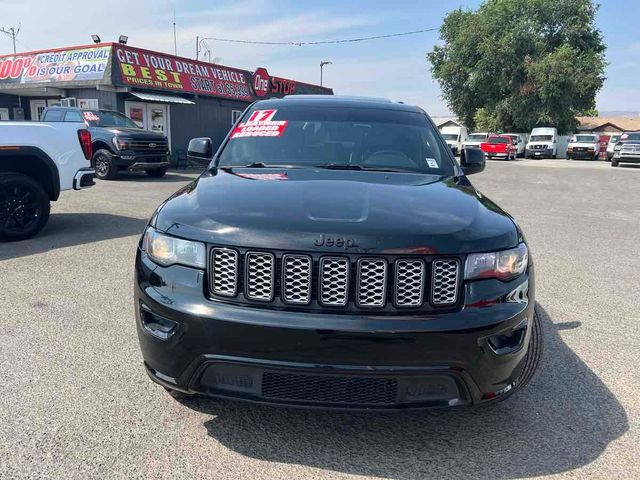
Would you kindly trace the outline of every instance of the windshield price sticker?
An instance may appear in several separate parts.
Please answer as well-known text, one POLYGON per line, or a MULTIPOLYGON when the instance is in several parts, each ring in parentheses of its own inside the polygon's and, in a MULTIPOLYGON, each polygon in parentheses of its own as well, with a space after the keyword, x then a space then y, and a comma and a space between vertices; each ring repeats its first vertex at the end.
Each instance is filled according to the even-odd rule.
POLYGON ((100 120, 98 116, 94 113, 90 111, 84 111, 83 114, 86 121, 98 121, 100 120))
POLYGON ((430 168, 439 168, 438 165, 437 161, 433 158, 426 158, 427 163, 430 168))
POLYGON ((273 119, 277 111, 275 108, 268 110, 258 110, 252 113, 248 120, 239 124, 233 131, 230 138, 255 137, 278 137, 282 135, 289 121, 274 121, 273 119))

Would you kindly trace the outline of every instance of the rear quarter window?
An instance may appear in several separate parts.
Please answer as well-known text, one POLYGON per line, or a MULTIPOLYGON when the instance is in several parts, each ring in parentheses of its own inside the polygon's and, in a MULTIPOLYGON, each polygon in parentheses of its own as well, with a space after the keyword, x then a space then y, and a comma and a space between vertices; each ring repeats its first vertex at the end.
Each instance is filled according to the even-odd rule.
POLYGON ((64 119, 65 122, 84 122, 84 119, 80 113, 80 112, 73 110, 71 110, 66 112, 64 119))
POLYGON ((64 110, 48 110, 47 112, 46 110, 44 117, 43 115, 42 121, 47 122, 61 122, 64 114, 64 110))

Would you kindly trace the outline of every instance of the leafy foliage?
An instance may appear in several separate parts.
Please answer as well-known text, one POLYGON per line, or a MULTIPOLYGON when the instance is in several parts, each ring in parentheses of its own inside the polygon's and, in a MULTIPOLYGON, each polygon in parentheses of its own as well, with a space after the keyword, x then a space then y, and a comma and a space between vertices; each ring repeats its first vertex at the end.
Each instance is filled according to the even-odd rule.
POLYGON ((594 24, 597 7, 592 0, 487 0, 475 11, 456 9, 447 15, 440 29, 440 35, 445 44, 437 46, 427 55, 434 76, 439 82, 448 106, 467 126, 482 125, 482 130, 527 131, 536 126, 555 126, 562 132, 572 132, 576 125, 576 115, 595 109, 595 96, 604 83, 605 49, 601 33, 594 24))

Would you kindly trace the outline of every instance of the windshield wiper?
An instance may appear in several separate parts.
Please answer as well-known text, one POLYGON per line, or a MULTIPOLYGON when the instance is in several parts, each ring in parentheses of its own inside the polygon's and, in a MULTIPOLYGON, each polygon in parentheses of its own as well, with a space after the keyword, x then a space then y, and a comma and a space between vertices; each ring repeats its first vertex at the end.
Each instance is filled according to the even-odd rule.
POLYGON ((337 170, 346 170, 367 171, 390 172, 407 172, 418 173, 411 170, 397 169, 382 167, 366 166, 354 164, 326 164, 322 165, 316 165, 315 168, 337 170))
POLYGON ((264 162, 254 162, 249 164, 243 165, 226 165, 220 166, 218 167, 224 169, 245 168, 297 168, 296 166, 292 165, 265 164, 264 162))

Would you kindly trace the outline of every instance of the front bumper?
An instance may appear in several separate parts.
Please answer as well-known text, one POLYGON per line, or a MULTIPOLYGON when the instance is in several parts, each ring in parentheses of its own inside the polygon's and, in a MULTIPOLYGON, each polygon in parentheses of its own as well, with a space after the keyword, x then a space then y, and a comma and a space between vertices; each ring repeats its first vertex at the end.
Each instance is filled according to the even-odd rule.
POLYGON ((169 388, 189 393, 275 404, 323 408, 392 409, 472 405, 495 400, 512 388, 524 365, 533 317, 534 294, 533 265, 523 277, 507 283, 491 280, 469 283, 465 288, 465 306, 459 312, 396 316, 306 313, 236 306, 208 300, 205 296, 205 272, 179 266, 159 267, 138 250, 135 283, 136 324, 145 366, 152 380, 169 388), (497 335, 513 335, 514 341, 508 348, 496 348, 493 342, 497 335))
POLYGON ((567 158, 576 159, 582 159, 595 160, 597 159, 597 155, 595 151, 577 151, 573 150, 575 151, 567 151, 567 158))
POLYGON ((640 163, 640 155, 634 155, 624 154, 626 155, 621 155, 618 157, 614 157, 617 162, 622 163, 640 163))
POLYGON ((552 157, 553 155, 553 149, 549 148, 545 149, 527 149, 525 152, 525 156, 528 158, 543 158, 552 157))
POLYGON ((158 168, 167 167, 170 165, 168 152, 148 154, 142 154, 134 152, 126 152, 126 151, 113 156, 113 161, 118 168, 132 170, 140 170, 152 168, 158 168))

